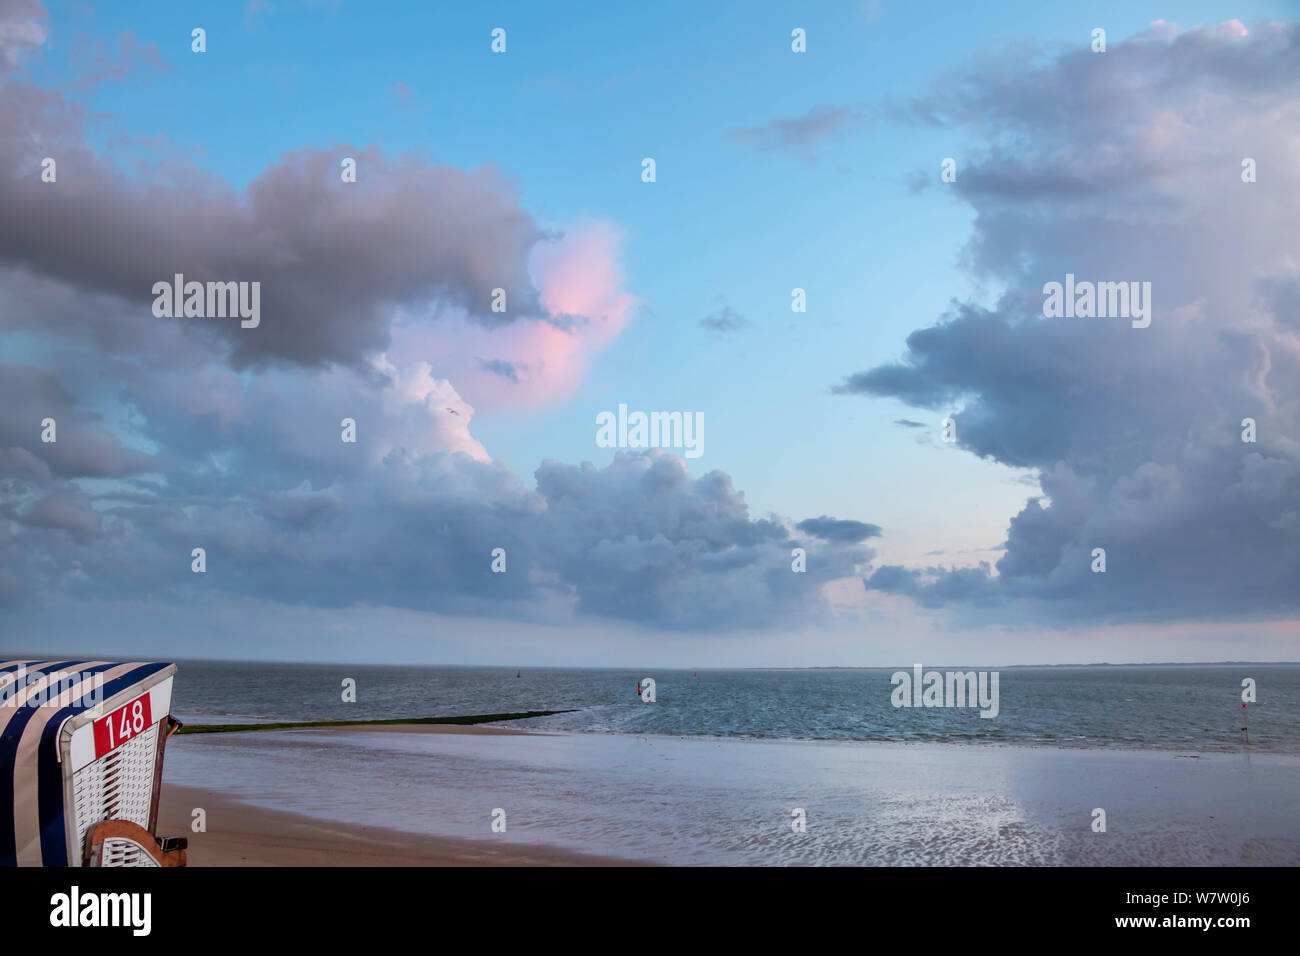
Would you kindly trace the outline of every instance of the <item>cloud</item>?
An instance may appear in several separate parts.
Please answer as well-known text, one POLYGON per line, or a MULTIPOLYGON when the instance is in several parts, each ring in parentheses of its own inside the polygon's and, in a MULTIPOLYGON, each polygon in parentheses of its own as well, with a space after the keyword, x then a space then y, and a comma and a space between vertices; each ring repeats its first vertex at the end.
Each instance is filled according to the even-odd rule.
POLYGON ((748 324, 744 316, 736 312, 729 307, 724 307, 699 320, 699 325, 709 331, 724 334, 737 331, 748 324))
POLYGON ((37 0, 0 0, 0 65, 8 69, 14 69, 26 54, 41 47, 47 38, 47 32, 42 20, 49 14, 37 0))
POLYGON ((729 129, 725 134, 725 139, 751 146, 762 152, 797 150, 810 157, 813 149, 820 144, 850 131, 863 123, 865 118, 861 113, 846 107, 818 106, 810 109, 801 116, 781 117, 755 127, 729 129))
POLYGON ((520 378, 520 372, 522 367, 513 362, 497 359, 479 361, 479 367, 485 371, 500 376, 513 385, 519 384, 520 378))
POLYGON ((19 173, 0 180, 0 324, 17 344, 1 369, 8 397, 0 416, 0 602, 42 606, 81 601, 142 601, 186 608, 215 600, 320 607, 384 607, 502 619, 565 621, 578 614, 668 629, 728 630, 830 614, 824 586, 857 573, 872 553, 847 541, 807 542, 783 518, 752 518, 725 473, 691 476, 681 460, 664 455, 619 456, 605 469, 546 461, 529 483, 491 456, 471 431, 476 410, 464 389, 500 404, 532 405, 572 395, 592 357, 618 336, 639 303, 623 286, 620 229, 596 219, 541 229, 523 209, 503 174, 487 168, 469 172, 350 146, 286 152, 241 191, 181 161, 130 179, 85 143, 87 114, 61 95, 7 78, 0 103, 0 160, 19 173), (262 282, 262 323, 256 330, 215 319, 157 319, 151 314, 152 285, 178 271, 190 278, 262 282), (340 183, 338 161, 343 154, 358 158, 357 184, 340 183), (58 155, 58 181, 41 184, 39 158, 58 155), (808 573, 792 572, 790 550, 808 543, 808 573), (492 573, 491 551, 506 548, 509 572, 492 573), (58 442, 39 440, 45 417, 57 419, 58 442), (191 572, 191 550, 207 551, 207 572, 191 572), (490 308, 496 288, 504 289, 505 313, 490 308))
POLYGON ((955 603, 967 603, 980 607, 996 607, 1003 604, 1004 598, 990 574, 988 563, 981 562, 977 568, 947 568, 931 567, 921 571, 890 565, 877 568, 864 582, 866 589, 906 595, 916 600, 920 606, 930 609, 942 608, 955 603))
MULTIPOLYGON (((489 326, 511 321, 490 311, 491 290, 502 287, 517 310, 527 310, 537 297, 526 276, 527 254, 539 235, 498 173, 428 166, 412 158, 390 161, 371 149, 301 150, 285 156, 254 180, 243 199, 221 183, 197 177, 188 183, 142 187, 122 179, 71 144, 63 151, 48 143, 43 150, 60 158, 60 182, 46 185, 36 175, 0 180, 6 228, 0 242, 0 261, 129 304, 141 336, 152 321, 152 285, 178 273, 197 281, 260 281, 262 323, 254 330, 220 319, 170 319, 193 327, 196 335, 222 338, 236 368, 282 362, 305 365, 356 364, 387 346, 392 306, 435 300, 461 306, 470 317, 489 326), (339 183, 339 158, 356 156, 360 170, 356 184, 339 183)), ((0 107, 0 153, 9 168, 40 169, 39 156, 24 146, 4 108, 0 107)))
MULTIPOLYGON (((329 372, 265 371, 253 379, 210 380, 198 391, 203 407, 176 408, 185 377, 168 373, 130 387, 167 480, 129 480, 90 496, 70 484, 37 497, 33 488, 0 497, 17 530, 3 538, 6 601, 154 600, 177 605, 220 598, 319 607, 379 606, 474 616, 557 622, 585 615, 667 630, 723 631, 829 618, 825 585, 854 575, 872 556, 857 544, 871 526, 818 518, 805 525, 817 542, 800 536, 783 519, 750 517, 743 497, 721 471, 692 477, 681 459, 657 451, 618 455, 607 468, 544 461, 529 488, 502 462, 491 460, 467 431, 474 412, 446 384, 424 375, 404 377, 380 368, 391 380, 377 402, 360 388, 361 374, 338 368, 329 372), (343 443, 336 423, 343 410, 354 410, 357 442, 343 443), (188 557, 195 546, 207 551, 207 573, 192 574, 188 557), (807 573, 791 571, 791 549, 808 548, 807 573), (491 552, 500 546, 507 553, 507 573, 492 573, 491 552), (221 390, 243 390, 242 401, 230 406, 221 390)), ((37 442, 2 457, 8 470, 45 480, 37 442)))
POLYGON ((155 45, 141 42, 133 30, 124 30, 113 44, 101 38, 90 39, 82 37, 74 44, 74 57, 80 66, 80 74, 72 86, 79 92, 86 92, 109 80, 121 81, 142 65, 161 71, 167 68, 161 53, 155 45))
POLYGON ((126 446, 105 426, 99 413, 82 406, 71 391, 50 372, 30 365, 0 362, 0 379, 5 385, 5 401, 0 407, 0 449, 28 449, 28 453, 41 462, 44 471, 61 478, 118 478, 154 470, 157 466, 150 455, 126 446), (54 421, 53 442, 40 441, 46 418, 54 421))
MULTIPOLYGON (((13 172, 0 178, 0 269, 25 272, 27 283, 45 281, 84 297, 98 297, 124 317, 117 334, 144 338, 164 320, 178 323, 237 368, 284 363, 301 365, 350 364, 358 367, 386 348, 397 309, 456 308, 470 320, 492 329, 543 311, 528 271, 530 257, 544 236, 502 173, 489 167, 469 171, 347 144, 287 152, 256 176, 241 194, 221 179, 184 162, 157 166, 142 176, 126 177, 112 157, 89 148, 91 119, 83 106, 10 76, 0 80, 0 166, 13 172), (193 281, 260 281, 262 322, 255 330, 217 319, 157 319, 152 315, 153 285, 178 273, 193 281), (57 182, 41 181, 41 160, 48 155, 58 162, 57 182), (357 159, 357 182, 341 182, 341 158, 357 159), (492 309, 496 289, 503 290, 508 307, 503 313, 492 309)), ((66 319, 91 333, 105 324, 99 310, 70 310, 66 319)), ((136 60, 148 52, 129 35, 123 35, 123 57, 136 60)), ((10 327, 38 327, 44 318, 26 314, 5 319, 10 327)), ((126 67, 104 53, 103 76, 116 75, 126 67)), ((12 14, 1 36, 11 46, 16 31, 12 14)))
POLYGON ((75 383, 84 400, 60 390, 47 372, 18 366, 0 369, 26 401, 0 410, 0 517, 0 600, 8 603, 149 600, 179 606, 219 599, 329 608, 376 606, 479 617, 559 622, 587 615, 662 630, 724 631, 827 619, 833 610, 823 588, 857 573, 873 556, 858 544, 871 526, 822 518, 795 528, 783 518, 750 516, 743 496, 722 471, 692 477, 681 459, 657 451, 619 455, 605 468, 544 461, 529 484, 489 455, 471 431, 476 410, 426 364, 397 368, 380 356, 365 369, 280 367, 237 372, 181 352, 181 365, 119 359, 106 367, 95 348, 67 346, 61 360, 61 380, 75 383), (40 442, 40 412, 48 407, 60 417, 58 443, 40 442), (206 549, 207 573, 190 572, 190 551, 206 549), (791 550, 807 548, 807 573, 792 572, 791 550), (506 549, 508 573, 491 572, 491 551, 506 549), (344 418, 354 427, 356 442, 344 441, 344 418), (85 476, 99 477, 92 492, 79 486, 85 476))
POLYGON ((796 525, 797 530, 825 540, 856 543, 881 534, 881 528, 877 525, 851 520, 839 520, 826 516, 802 521, 796 525))
POLYGON ((1005 552, 994 568, 877 569, 867 587, 911 596, 927 607, 953 606, 973 621, 993 620, 970 609, 1011 603, 1019 615, 1046 620, 1171 620, 1294 615, 1300 607, 1300 343, 1296 333, 1296 220, 1300 215, 1300 171, 1294 163, 1300 126, 1300 43, 1295 25, 1264 24, 1249 31, 1235 23, 1182 32, 1165 23, 1098 56, 1087 51, 995 61, 959 75, 914 105, 914 114, 974 136, 976 144, 952 188, 976 215, 962 261, 973 276, 1006 289, 992 309, 957 301, 934 325, 911 332, 903 358, 849 375, 833 389, 840 394, 888 397, 953 415, 958 446, 985 459, 1035 470, 1043 493, 1010 520, 1005 552), (1042 286, 1071 272, 1083 281, 1151 281, 1154 309, 1150 328, 1134 330, 1126 320, 1044 318, 1042 286), (1239 173, 1245 155, 1269 174, 1246 184, 1239 173), (1258 442, 1240 440, 1244 418, 1258 421, 1258 442), (1093 549, 1106 549, 1107 573, 1091 572, 1093 549))
POLYGON ((438 311, 436 323, 423 311, 403 312, 394 324, 388 355, 417 356, 437 366, 458 383, 458 389, 480 408, 493 409, 504 405, 529 408, 566 399, 574 395, 592 359, 618 337, 640 304, 638 298, 624 290, 621 260, 622 231, 614 224, 600 220, 585 220, 548 234, 529 252, 528 273, 538 296, 539 309, 504 326, 489 328, 456 309, 438 311), (509 389, 500 389, 502 365, 483 366, 483 355, 491 355, 491 362, 508 363, 519 380, 509 389))
MULTIPOLYGON (((599 219, 542 228, 522 206, 512 184, 494 167, 466 170, 346 144, 286 151, 240 191, 181 157, 160 155, 152 146, 118 133, 109 141, 143 144, 132 177, 121 173, 119 156, 89 147, 92 119, 84 106, 13 76, 0 79, 0 164, 14 172, 0 180, 0 330, 94 342, 106 354, 130 363, 141 358, 196 367, 205 359, 237 371, 281 366, 314 369, 341 365, 368 372, 378 358, 405 368, 425 361, 487 405, 538 404, 571 396, 593 356, 617 337, 638 303, 623 290, 618 227, 599 219), (170 282, 177 272, 190 281, 259 281, 262 319, 257 329, 242 328, 236 320, 154 317, 154 282, 170 282), (484 356, 512 365, 520 387, 499 390, 501 365, 480 366, 484 356), (357 160, 357 182, 341 182, 339 163, 344 156, 357 160), (48 155, 58 162, 58 181, 41 182, 41 160, 48 155)), ((123 51, 143 50, 131 35, 123 35, 123 51)), ((10 2, 11 9, 43 10, 10 2)))
POLYGON ((15 517, 20 523, 35 528, 43 528, 67 531, 78 543, 84 543, 101 533, 103 522, 102 517, 92 506, 89 498, 76 487, 67 487, 53 491, 37 500, 26 513, 15 517))
POLYGON ((546 499, 546 513, 556 530, 554 568, 577 591, 579 611, 675 628, 721 630, 765 626, 774 621, 822 620, 830 613, 822 586, 852 574, 852 569, 870 559, 871 552, 844 538, 829 546, 809 545, 790 535, 787 525, 774 519, 750 519, 743 497, 719 470, 692 479, 681 459, 653 451, 637 455, 618 454, 607 470, 545 462, 537 471, 538 492, 546 499), (807 573, 792 573, 791 549, 802 543, 809 549, 807 573))

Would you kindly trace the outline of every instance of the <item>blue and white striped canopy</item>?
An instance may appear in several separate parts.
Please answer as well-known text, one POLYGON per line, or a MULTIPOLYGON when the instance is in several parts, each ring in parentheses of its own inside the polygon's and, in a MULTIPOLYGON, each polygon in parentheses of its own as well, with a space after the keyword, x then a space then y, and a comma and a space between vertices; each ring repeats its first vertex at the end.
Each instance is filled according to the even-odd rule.
POLYGON ((60 762, 59 735, 65 722, 128 691, 174 665, 163 662, 111 662, 84 660, 22 661, 0 661, 0 866, 31 865, 60 866, 76 865, 79 848, 69 848, 65 815, 65 774, 60 762))

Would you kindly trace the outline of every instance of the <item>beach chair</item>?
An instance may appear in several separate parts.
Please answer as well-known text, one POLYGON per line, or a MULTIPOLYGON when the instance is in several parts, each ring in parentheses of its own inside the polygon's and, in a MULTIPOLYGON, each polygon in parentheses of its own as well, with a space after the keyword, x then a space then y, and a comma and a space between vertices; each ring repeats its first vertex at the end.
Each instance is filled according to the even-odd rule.
POLYGON ((155 837, 165 741, 181 724, 170 716, 173 664, 160 662, 44 661, 0 661, 0 866, 185 866, 185 839, 155 837))

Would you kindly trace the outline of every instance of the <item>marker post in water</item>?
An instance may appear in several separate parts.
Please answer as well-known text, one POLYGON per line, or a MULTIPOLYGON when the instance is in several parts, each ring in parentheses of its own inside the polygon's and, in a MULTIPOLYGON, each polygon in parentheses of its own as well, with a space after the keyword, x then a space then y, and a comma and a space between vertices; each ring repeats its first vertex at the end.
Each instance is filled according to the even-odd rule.
POLYGON ((1245 742, 1249 744, 1248 718, 1247 713, 1247 704, 1243 702, 1242 706, 1243 710, 1243 730, 1245 734, 1245 742))

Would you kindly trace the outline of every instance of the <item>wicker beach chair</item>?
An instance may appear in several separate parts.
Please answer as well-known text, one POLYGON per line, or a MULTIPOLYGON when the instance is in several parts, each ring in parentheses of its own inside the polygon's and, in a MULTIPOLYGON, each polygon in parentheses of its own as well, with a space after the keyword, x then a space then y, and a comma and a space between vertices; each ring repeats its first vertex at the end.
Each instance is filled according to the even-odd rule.
POLYGON ((155 835, 165 742, 180 724, 170 716, 173 664, 160 662, 115 663, 98 661, 0 661, 0 866, 184 866, 186 841, 175 837, 159 841, 155 835))

